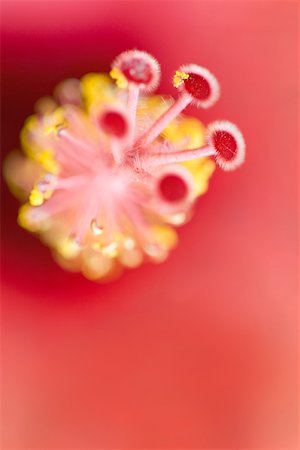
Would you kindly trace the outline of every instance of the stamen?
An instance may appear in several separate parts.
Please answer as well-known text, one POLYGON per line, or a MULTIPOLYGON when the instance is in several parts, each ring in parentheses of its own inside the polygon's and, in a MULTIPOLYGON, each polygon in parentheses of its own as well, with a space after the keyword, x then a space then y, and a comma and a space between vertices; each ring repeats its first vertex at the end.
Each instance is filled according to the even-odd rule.
POLYGON ((56 87, 54 92, 54 96, 60 104, 65 104, 72 105, 81 106, 82 103, 80 85, 80 80, 75 78, 70 78, 59 83, 56 87))
POLYGON ((44 202, 45 199, 43 193, 37 188, 39 187, 34 187, 31 191, 30 195, 29 196, 29 204, 32 206, 41 206, 44 202))
POLYGON ((176 226, 177 226, 181 225, 185 223, 187 219, 187 215, 184 213, 177 213, 168 217, 168 223, 170 223, 176 226))
POLYGON ((38 182, 37 186, 39 190, 43 195, 45 199, 49 199, 51 196, 57 184, 57 177, 51 173, 47 173, 42 179, 42 180, 38 182))
POLYGON ((18 220, 17 218, 18 223, 21 227, 33 232, 45 230, 49 227, 49 221, 46 219, 48 218, 41 210, 41 208, 31 207, 28 202, 20 207, 18 215, 18 220))
POLYGON ((125 249, 129 251, 134 249, 136 245, 136 244, 135 240, 131 237, 127 236, 128 237, 125 237, 123 244, 125 249))
POLYGON ((40 152, 36 157, 36 159, 46 171, 55 175, 59 173, 60 169, 60 165, 59 165, 57 160, 54 156, 54 153, 52 149, 45 149, 40 152))
POLYGON ((48 126, 45 127, 44 131, 44 135, 47 136, 51 134, 56 134, 57 136, 59 132, 66 127, 66 124, 62 123, 57 123, 59 124, 52 124, 48 126))
POLYGON ((161 263, 167 259, 168 254, 168 250, 159 246, 159 245, 151 243, 144 245, 144 252, 150 257, 152 261, 157 263, 161 263))
POLYGON ((79 188, 84 185, 89 181, 88 177, 85 175, 75 175, 77 176, 73 176, 62 178, 61 178, 56 182, 55 189, 58 190, 68 190, 76 188, 79 188))
POLYGON ((66 259, 71 259, 76 258, 79 254, 81 250, 82 247, 80 245, 77 240, 72 237, 68 237, 59 241, 57 245, 56 249, 60 255, 61 255, 66 259))
POLYGON ((49 199, 52 195, 56 186, 57 182, 57 177, 51 173, 47 173, 44 177, 40 179, 30 192, 29 199, 29 204, 32 206, 41 206, 45 200, 49 199))
POLYGON ((142 262, 143 260, 143 253, 138 249, 126 250, 126 249, 121 252, 119 259, 125 267, 132 268, 138 267, 142 262))
POLYGON ((81 150, 88 151, 93 154, 95 151, 94 147, 88 143, 77 138, 64 127, 60 127, 55 131, 57 131, 57 135, 59 138, 63 138, 68 143, 72 144, 72 147, 75 151, 74 146, 79 147, 81 150))
POLYGON ((118 252, 118 243, 114 241, 115 242, 112 242, 106 246, 105 245, 102 249, 102 254, 109 257, 110 258, 114 258, 117 256, 118 252))
POLYGON ((60 155, 72 159, 79 165, 89 169, 89 168, 94 167, 97 161, 95 149, 87 142, 82 141, 75 136, 65 128, 63 128, 58 130, 57 136, 61 141, 57 147, 57 156, 60 160, 60 155), (86 157, 88 153, 88 158, 86 157))
POLYGON ((192 102, 193 98, 189 93, 183 92, 168 110, 163 113, 159 119, 149 128, 143 136, 139 138, 137 142, 137 146, 144 146, 148 145, 155 140, 166 127, 192 102))
POLYGON ((97 250, 93 249, 86 251, 83 260, 82 267, 82 271, 85 277, 91 280, 97 280, 107 277, 113 268, 113 260, 104 255, 97 250))
POLYGON ((118 68, 114 68, 110 71, 110 75, 115 81, 116 79, 116 84, 118 88, 123 89, 127 88, 128 86, 128 82, 126 78, 118 68))

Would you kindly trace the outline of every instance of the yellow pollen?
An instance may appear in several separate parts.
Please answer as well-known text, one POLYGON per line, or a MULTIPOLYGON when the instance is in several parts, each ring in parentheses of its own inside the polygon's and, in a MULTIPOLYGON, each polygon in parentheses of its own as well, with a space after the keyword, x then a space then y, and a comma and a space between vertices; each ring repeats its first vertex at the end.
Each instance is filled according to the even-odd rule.
POLYGON ((53 133, 55 134, 59 134, 57 133, 66 126, 65 123, 60 123, 58 124, 54 124, 47 127, 45 127, 44 131, 44 135, 47 136, 53 133))
POLYGON ((118 252, 118 244, 117 242, 113 242, 102 248, 102 254, 109 257, 110 258, 114 258, 117 256, 118 252))
POLYGON ((187 216, 185 213, 177 213, 169 217, 168 222, 172 224, 173 225, 178 226, 184 224, 186 220, 187 216))
POLYGON ((130 237, 125 237, 123 244, 125 249, 128 250, 133 250, 135 248, 136 244, 134 239, 130 237))
POLYGON ((91 248, 97 252, 101 252, 102 250, 102 244, 99 242, 95 242, 91 243, 91 248))
POLYGON ((18 223, 21 227, 30 231, 36 231, 34 227, 33 225, 32 227, 29 217, 30 205, 27 203, 23 205, 19 208, 18 216, 18 220, 17 218, 18 223))
POLYGON ((54 160, 54 155, 52 150, 49 150, 45 149, 38 153, 35 157, 35 158, 43 167, 46 171, 51 173, 57 175, 59 171, 59 165, 55 159, 54 160))
POLYGON ((128 250, 124 249, 120 256, 120 260, 124 266, 131 268, 137 267, 142 263, 143 259, 143 254, 141 250, 137 249, 128 250))
POLYGON ((180 71, 176 71, 173 77, 173 86, 177 88, 183 84, 184 80, 188 79, 189 78, 189 74, 180 71))
POLYGON ((73 239, 69 237, 68 237, 61 239, 57 244, 56 249, 60 255, 64 257, 66 259, 71 259, 75 258, 80 254, 81 248, 79 244, 73 239))
POLYGON ((116 68, 114 68, 110 71, 110 75, 115 81, 116 79, 116 84, 119 88, 123 89, 127 88, 128 84, 128 82, 126 78, 120 70, 116 68))
POLYGON ((29 202, 31 206, 39 206, 43 204, 44 202, 44 195, 35 187, 34 187, 31 192, 29 196, 29 202))
POLYGON ((155 244, 164 249, 168 249, 174 248, 177 244, 178 239, 176 231, 171 227, 167 225, 156 225, 152 227, 152 231, 155 239, 155 244))

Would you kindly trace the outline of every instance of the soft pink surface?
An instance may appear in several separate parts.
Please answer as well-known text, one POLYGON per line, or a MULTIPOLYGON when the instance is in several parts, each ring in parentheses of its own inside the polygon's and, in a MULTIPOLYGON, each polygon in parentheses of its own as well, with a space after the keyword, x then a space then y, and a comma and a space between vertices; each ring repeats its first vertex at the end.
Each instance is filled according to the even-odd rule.
POLYGON ((297 405, 298 401, 297 292, 298 261, 297 224, 298 143, 297 2, 213 2, 13 2, 3 3, 2 67, 3 133, 2 148, 5 153, 18 145, 18 133, 38 96, 50 93, 57 82, 68 76, 80 76, 88 71, 107 70, 111 59, 124 49, 135 47, 152 52, 162 64, 163 76, 160 92, 174 93, 170 80, 173 71, 182 63, 196 62, 211 69, 222 83, 222 96, 217 105, 207 111, 188 110, 207 123, 220 117, 236 122, 243 132, 247 143, 247 160, 243 168, 231 174, 216 171, 207 194, 198 202, 194 219, 180 231, 180 245, 167 262, 159 266, 149 265, 126 273, 119 281, 105 285, 93 284, 80 276, 67 274, 55 265, 48 250, 15 224, 17 204, 5 188, 3 206, 2 255, 4 259, 2 282, 3 398, 4 448, 153 448, 265 448, 296 447, 298 431, 297 405))

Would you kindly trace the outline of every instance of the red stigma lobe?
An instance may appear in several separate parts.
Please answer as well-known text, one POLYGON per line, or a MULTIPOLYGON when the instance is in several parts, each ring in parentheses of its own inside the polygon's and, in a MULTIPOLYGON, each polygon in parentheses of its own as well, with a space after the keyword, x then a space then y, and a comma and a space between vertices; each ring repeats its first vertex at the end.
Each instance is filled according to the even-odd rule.
POLYGON ((235 158, 237 151, 237 144, 236 140, 230 132, 224 131, 219 130, 214 133, 212 138, 214 147, 218 153, 224 160, 229 161, 230 161, 235 158))
POLYGON ((211 88, 209 82, 202 76, 197 74, 191 73, 188 79, 184 80, 184 84, 187 91, 190 94, 195 98, 199 100, 205 100, 209 98, 211 94, 211 88))
POLYGON ((128 126, 124 118, 120 113, 114 111, 110 111, 105 113, 100 117, 99 122, 100 127, 107 133, 114 136, 118 138, 120 138, 124 137, 127 132, 128 128, 128 126))
POLYGON ((188 190, 186 183, 183 178, 175 174, 168 174, 161 179, 159 185, 159 191, 162 197, 165 201, 172 202, 178 202, 183 200, 187 195, 188 190))
POLYGON ((150 83, 153 77, 152 69, 149 63, 148 63, 141 58, 136 57, 124 62, 121 67, 121 70, 125 76, 128 80, 137 83, 143 83, 147 84, 150 83))

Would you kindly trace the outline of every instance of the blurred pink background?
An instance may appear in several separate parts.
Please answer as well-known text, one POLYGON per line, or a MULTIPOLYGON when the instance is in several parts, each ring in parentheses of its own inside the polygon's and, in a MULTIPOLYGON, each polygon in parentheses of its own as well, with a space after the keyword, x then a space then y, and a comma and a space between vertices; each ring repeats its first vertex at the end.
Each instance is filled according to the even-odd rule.
POLYGON ((54 263, 48 250, 35 238, 16 226, 17 203, 3 184, 2 219, 2 307, 3 448, 137 449, 272 448, 296 448, 298 444, 298 198, 298 2, 288 1, 154 1, 3 2, 2 10, 2 155, 18 146, 19 130, 39 97, 50 92, 60 80, 92 71, 107 71, 113 57, 125 49, 135 47, 151 52, 160 60, 163 74, 160 92, 175 93, 169 81, 173 72, 181 63, 196 62, 211 69, 221 81, 222 95, 218 104, 206 112, 190 108, 188 112, 206 122, 222 118, 236 122, 245 135, 248 150, 246 164, 236 172, 228 174, 217 171, 205 196, 198 201, 194 219, 180 230, 180 245, 163 265, 148 265, 125 273, 121 279, 110 284, 100 285, 64 272, 54 263))

